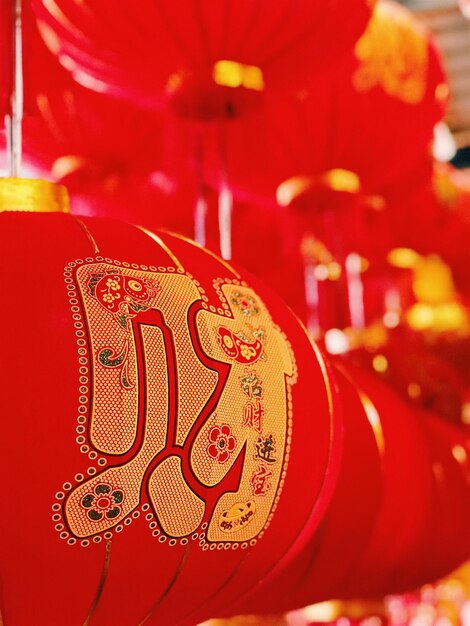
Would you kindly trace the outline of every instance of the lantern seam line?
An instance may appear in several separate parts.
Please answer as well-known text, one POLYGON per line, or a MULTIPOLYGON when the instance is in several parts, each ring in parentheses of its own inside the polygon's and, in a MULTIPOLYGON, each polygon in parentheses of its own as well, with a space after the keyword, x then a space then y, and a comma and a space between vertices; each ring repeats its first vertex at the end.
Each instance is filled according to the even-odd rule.
POLYGON ((105 555, 104 559, 103 568, 96 593, 94 598, 89 612, 82 626, 88 626, 95 612, 101 597, 107 578, 109 570, 112 544, 112 540, 108 540, 106 544, 105 551, 105 555))
POLYGON ((159 236, 144 227, 137 225, 134 226, 141 231, 149 237, 156 243, 165 251, 175 264, 178 269, 184 271, 184 268, 178 259, 174 254, 163 241, 159 236))
POLYGON ((98 246, 96 241, 92 235, 90 231, 86 225, 81 219, 76 216, 73 216, 76 221, 80 226, 84 232, 92 247, 95 254, 99 254, 100 250, 98 246))
POLYGON ((189 554, 191 547, 191 543, 186 549, 184 554, 178 567, 175 572, 173 577, 166 588, 153 606, 149 610, 142 620, 138 624, 137 626, 143 626, 152 616, 152 615, 164 601, 171 591, 176 583, 184 567, 189 554))
POLYGON ((167 231, 170 235, 181 240, 186 242, 194 247, 199 248, 212 257, 217 260, 217 262, 223 265, 233 274, 239 279, 241 279, 241 275, 225 260, 219 257, 211 251, 211 250, 200 245, 196 242, 178 233, 167 231))

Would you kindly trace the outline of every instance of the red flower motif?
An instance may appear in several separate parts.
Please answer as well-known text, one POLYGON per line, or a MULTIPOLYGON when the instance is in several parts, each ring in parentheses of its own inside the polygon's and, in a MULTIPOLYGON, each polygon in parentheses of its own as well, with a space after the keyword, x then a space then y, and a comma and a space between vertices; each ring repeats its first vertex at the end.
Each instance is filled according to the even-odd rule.
POLYGON ((209 440, 210 442, 207 448, 207 451, 211 458, 216 459, 220 463, 224 463, 228 460, 236 445, 236 440, 232 433, 232 429, 226 424, 222 424, 224 425, 212 427, 208 435, 209 440))

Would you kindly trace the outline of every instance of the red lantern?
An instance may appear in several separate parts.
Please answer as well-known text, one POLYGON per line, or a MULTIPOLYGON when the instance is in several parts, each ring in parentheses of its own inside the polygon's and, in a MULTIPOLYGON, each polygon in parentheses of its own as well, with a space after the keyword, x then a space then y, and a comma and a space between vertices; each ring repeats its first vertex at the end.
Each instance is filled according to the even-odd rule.
POLYGON ((391 224, 397 239, 407 237, 410 245, 425 253, 439 253, 451 267, 454 278, 461 292, 465 295, 469 293, 468 274, 465 270, 468 252, 466 243, 470 225, 468 216, 470 204, 470 176, 468 170, 458 170, 449 164, 435 163, 432 175, 404 200, 409 214, 414 216, 409 225, 408 234, 400 233, 404 223, 403 217, 397 216, 396 222, 391 224))
POLYGON ((63 75, 64 81, 55 88, 36 94, 40 112, 24 120, 24 149, 26 157, 35 165, 52 175, 56 179, 67 181, 73 190, 85 191, 99 182, 104 189, 111 188, 117 179, 139 172, 142 178, 158 169, 158 163, 161 158, 161 127, 157 117, 115 100, 91 92, 73 83, 67 76, 63 75))
MULTIPOLYGON (((443 116, 448 93, 439 53, 428 33, 407 10, 396 4, 381 2, 376 7, 368 28, 356 44, 354 51, 346 55, 333 67, 316 77, 312 84, 292 97, 277 99, 267 97, 263 112, 224 125, 226 153, 224 158, 228 181, 234 191, 274 197, 280 184, 289 179, 310 179, 313 183, 327 172, 340 168, 355 173, 365 193, 381 193, 416 178, 433 137, 433 127, 443 116)), ((213 178, 217 182, 220 169, 219 130, 214 128, 213 151, 208 150, 208 170, 214 170, 213 178)))
POLYGON ((358 369, 347 368, 351 377, 376 408, 383 431, 384 450, 383 461, 383 501, 369 544, 342 590, 346 595, 378 597, 391 592, 402 592, 431 581, 456 567, 468 557, 470 548, 468 536, 460 530, 469 520, 470 506, 464 483, 468 478, 465 437, 462 431, 434 417, 425 417, 419 412, 410 410, 398 397, 379 381, 358 369), (449 462, 458 441, 461 463, 449 462), (449 546, 444 547, 444 533, 449 537, 449 546), (444 507, 441 514, 435 512, 444 507))
MULTIPOLYGON (((238 596, 245 594, 279 562, 286 562, 305 545, 320 523, 334 488, 341 454, 341 421, 334 407, 335 397, 322 360, 289 310, 270 292, 209 253, 179 238, 107 220, 56 214, 6 213, 2 213, 2 285, 8 306, 4 306, 3 395, 1 460, 6 514, 1 520, 2 552, 2 613, 6 624, 81 624, 89 620, 108 624, 197 622, 211 616, 238 596)), ((37 199, 41 184, 32 180, 26 190, 37 199)), ((11 198, 15 180, 6 183, 11 198)))
POLYGON ((171 2, 156 5, 150 0, 140 1, 138 7, 132 2, 122 3, 117 7, 113 1, 77 3, 62 0, 53 5, 37 0, 34 7, 48 45, 58 54, 62 63, 70 68, 78 81, 94 89, 120 95, 153 106, 174 98, 176 107, 181 111, 201 117, 216 115, 231 116, 261 94, 264 88, 284 91, 307 81, 308 74, 324 67, 355 41, 364 28, 370 15, 371 2, 366 0, 341 1, 300 0, 293 4, 285 0, 273 4, 265 0, 220 3, 209 0, 202 2, 188 2, 178 7, 171 2))
MULTIPOLYGON (((461 423, 462 407, 466 385, 464 375, 455 364, 449 363, 439 353, 436 345, 428 346, 420 334, 404 325, 384 333, 384 341, 382 345, 366 348, 362 346, 348 355, 349 360, 373 371, 414 407, 427 410, 457 424, 461 423), (403 360, 403 354, 406 349, 407 358, 403 360)), ((436 338, 433 343, 440 344, 436 338)))
POLYGON ((468 435, 452 425, 431 414, 420 414, 427 445, 433 459, 433 473, 434 479, 432 509, 428 517, 426 528, 422 535, 420 544, 414 558, 408 565, 409 575, 415 577, 415 587, 418 582, 421 568, 426 568, 431 580, 441 578, 462 563, 462 555, 470 553, 470 540, 467 532, 470 509, 468 490, 470 473, 468 460, 469 450, 468 435), (435 546, 432 556, 429 551, 429 545, 435 546))

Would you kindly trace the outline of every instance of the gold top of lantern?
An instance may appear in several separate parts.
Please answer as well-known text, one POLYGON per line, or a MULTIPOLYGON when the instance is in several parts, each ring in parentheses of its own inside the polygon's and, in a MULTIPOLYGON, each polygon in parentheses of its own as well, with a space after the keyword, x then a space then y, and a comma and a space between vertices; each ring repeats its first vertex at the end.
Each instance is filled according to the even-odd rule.
POLYGON ((17 178, 0 178, 0 211, 60 212, 66 213, 69 212, 69 198, 67 190, 63 185, 57 184, 46 180, 17 178))

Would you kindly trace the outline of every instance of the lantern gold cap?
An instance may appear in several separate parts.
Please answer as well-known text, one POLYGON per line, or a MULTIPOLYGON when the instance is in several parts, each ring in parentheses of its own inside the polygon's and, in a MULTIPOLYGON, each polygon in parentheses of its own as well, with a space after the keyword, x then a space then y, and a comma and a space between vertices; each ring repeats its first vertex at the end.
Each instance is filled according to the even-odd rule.
POLYGON ((8 178, 0 178, 0 212, 4 211, 45 212, 61 212, 65 213, 69 212, 69 198, 67 190, 63 185, 40 179, 8 178))

